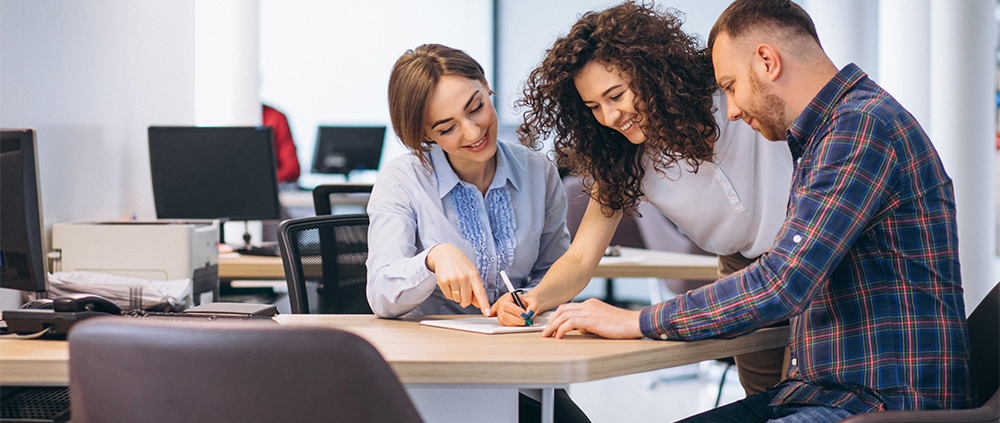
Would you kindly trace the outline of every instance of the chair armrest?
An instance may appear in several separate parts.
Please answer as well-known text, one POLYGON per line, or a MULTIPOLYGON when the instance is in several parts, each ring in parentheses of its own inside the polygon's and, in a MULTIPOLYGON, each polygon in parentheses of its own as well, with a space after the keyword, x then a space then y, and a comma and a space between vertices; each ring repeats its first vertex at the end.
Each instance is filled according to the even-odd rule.
POLYGON ((988 402, 979 408, 958 410, 940 410, 888 411, 859 414, 843 420, 839 423, 939 423, 943 422, 956 423, 994 423, 1000 421, 1000 391, 997 391, 988 402))

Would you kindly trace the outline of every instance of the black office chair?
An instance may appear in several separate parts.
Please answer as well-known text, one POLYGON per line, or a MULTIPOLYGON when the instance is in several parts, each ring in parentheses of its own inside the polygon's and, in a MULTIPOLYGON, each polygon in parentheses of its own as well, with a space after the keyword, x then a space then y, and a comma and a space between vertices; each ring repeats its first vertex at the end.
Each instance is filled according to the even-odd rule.
POLYGON ((973 379, 973 388, 978 395, 979 403, 976 408, 960 410, 887 411, 860 414, 841 421, 841 423, 919 423, 923 422, 980 423, 1000 423, 1000 346, 1000 283, 998 283, 967 318, 971 352, 971 371, 973 379))
POLYGON ((367 203, 367 200, 373 188, 373 184, 364 184, 346 183, 344 184, 322 184, 315 187, 312 191, 315 212, 317 216, 333 214, 334 204, 360 206, 363 210, 367 203))
POLYGON ((419 414, 391 368, 373 346, 359 336, 333 328, 313 327, 282 327, 271 321, 170 321, 100 316, 77 324, 69 335, 69 362, 72 422, 144 422, 317 422, 324 421, 421 422, 419 414))
POLYGON ((314 216, 287 220, 279 225, 279 242, 289 293, 291 312, 297 314, 372 314, 366 295, 367 272, 366 263, 368 248, 368 216, 363 214, 314 216))

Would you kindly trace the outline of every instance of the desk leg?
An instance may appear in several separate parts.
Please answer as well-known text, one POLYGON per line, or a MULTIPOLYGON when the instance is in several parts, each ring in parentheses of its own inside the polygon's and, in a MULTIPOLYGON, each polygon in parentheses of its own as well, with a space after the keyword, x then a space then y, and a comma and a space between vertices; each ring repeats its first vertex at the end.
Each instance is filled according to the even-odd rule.
POLYGON ((557 388, 549 387, 544 388, 522 389, 519 392, 539 402, 541 406, 541 423, 554 423, 554 390, 557 388))
POLYGON ((541 419, 541 423, 554 423, 554 388, 543 388, 542 390, 541 413, 542 411, 541 419))

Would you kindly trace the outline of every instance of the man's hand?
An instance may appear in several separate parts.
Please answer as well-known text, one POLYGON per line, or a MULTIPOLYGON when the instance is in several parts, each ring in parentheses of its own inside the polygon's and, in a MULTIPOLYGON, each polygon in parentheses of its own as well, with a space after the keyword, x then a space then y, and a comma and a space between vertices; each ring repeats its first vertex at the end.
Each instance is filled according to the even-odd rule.
POLYGON ((569 303, 559 306, 549 321, 542 335, 548 337, 562 338, 567 332, 576 329, 583 333, 592 333, 606 338, 617 339, 631 339, 643 337, 639 323, 640 312, 618 308, 607 304, 597 299, 589 299, 581 303, 569 303))

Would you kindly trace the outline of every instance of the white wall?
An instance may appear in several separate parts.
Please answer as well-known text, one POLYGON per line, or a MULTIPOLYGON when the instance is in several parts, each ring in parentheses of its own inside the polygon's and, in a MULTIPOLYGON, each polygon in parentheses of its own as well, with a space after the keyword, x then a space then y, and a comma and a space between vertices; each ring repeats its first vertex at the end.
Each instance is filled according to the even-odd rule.
MULTIPOLYGON (((498 67, 497 102, 501 125, 518 125, 522 120, 520 111, 514 110, 513 104, 521 95, 528 73, 539 65, 547 49, 551 48, 556 39, 565 35, 576 21, 586 12, 603 10, 622 2, 613 0, 498 0, 498 67)), ((683 28, 686 32, 699 34, 706 43, 711 28, 719 14, 730 4, 731 0, 675 0, 657 2, 660 8, 675 8, 684 14, 683 28)))
POLYGON ((438 43, 464 50, 483 66, 488 76, 493 74, 492 21, 492 2, 483 0, 373 1, 260 0, 260 38, 261 100, 287 114, 303 171, 300 181, 307 186, 321 178, 306 175, 310 168, 318 125, 386 125, 387 133, 382 163, 407 151, 391 131, 386 96, 388 77, 392 66, 404 51, 425 43, 438 43))
MULTIPOLYGON (((151 125, 195 125, 197 116, 198 79, 232 79, 229 68, 206 66, 196 74, 198 37, 195 1, 145 2, 90 0, 66 1, 47 0, 1 0, 0 5, 0 127, 28 127, 36 129, 44 224, 49 227, 54 223, 77 220, 155 219, 148 159, 147 128, 151 125)), ((226 119, 225 124, 254 124, 260 121, 255 80, 248 88, 230 84, 230 92, 250 92, 250 113, 228 110, 224 102, 216 103, 213 110, 226 119)), ((232 10, 204 15, 201 23, 227 33, 224 20, 217 25, 205 21, 231 14, 232 10)), ((12 294, 5 290, 0 307, 9 308, 12 294)), ((256 52, 256 36, 242 41, 251 45, 250 51, 256 52)), ((218 35, 203 31, 201 36, 212 38, 218 35)))
POLYGON ((994 145, 996 133, 995 106, 997 67, 997 21, 994 13, 999 4, 994 0, 968 0, 956 3, 948 0, 930 0, 930 84, 929 88, 930 111, 929 133, 954 184, 961 266, 967 308, 970 312, 1000 279, 1000 269, 997 265, 997 242, 992 230, 998 216, 994 200, 1000 193, 1000 187, 993 185, 995 173, 993 155, 999 154, 994 145))
POLYGON ((67 2, 52 0, 30 1, 3 0, 0 9, 0 126, 36 128, 45 224, 81 219, 116 219, 133 215, 154 218, 145 131, 150 124, 194 124, 194 109, 194 1, 136 3, 124 8, 123 3, 94 0, 67 2))
POLYGON ((257 0, 213 0, 196 2, 195 15, 195 76, 195 98, 196 126, 258 126, 263 118, 259 101, 259 6, 257 0))
POLYGON ((880 2, 871 0, 802 0, 797 2, 810 14, 824 50, 839 69, 853 62, 865 71, 875 81, 879 81, 879 12, 880 2))

